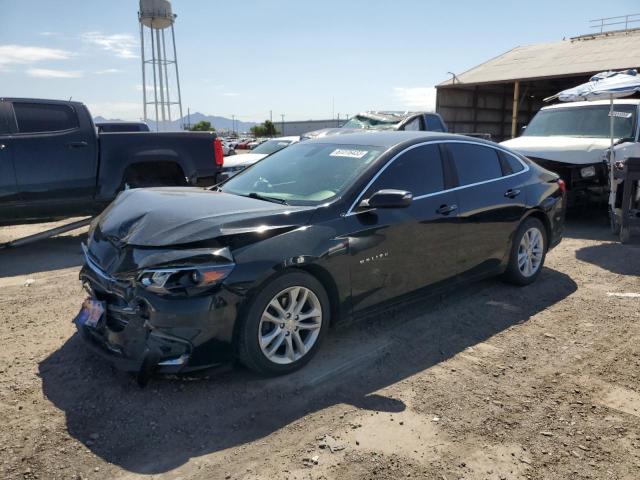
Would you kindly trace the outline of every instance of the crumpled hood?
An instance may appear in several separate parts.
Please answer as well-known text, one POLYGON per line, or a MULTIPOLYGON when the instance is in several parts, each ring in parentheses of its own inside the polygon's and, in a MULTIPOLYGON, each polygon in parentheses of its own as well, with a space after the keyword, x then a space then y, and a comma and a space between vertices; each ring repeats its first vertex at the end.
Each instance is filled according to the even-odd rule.
POLYGON ((237 154, 233 156, 224 158, 224 168, 231 168, 241 166, 249 166, 258 161, 266 157, 268 154, 250 153, 244 154, 237 154))
POLYGON ((114 243, 127 244, 135 246, 158 247, 211 240, 223 236, 269 231, 274 229, 301 226, 307 223, 315 207, 301 207, 282 205, 265 201, 219 192, 190 187, 163 187, 165 188, 133 189, 122 192, 116 199, 98 218, 94 226, 101 236, 114 243))
POLYGON ((559 136, 551 136, 547 137, 539 136, 526 136, 526 135, 502 142, 501 144, 517 152, 526 156, 570 164, 579 165, 586 165, 596 163, 601 161, 603 152, 610 146, 611 142, 610 138, 590 138, 559 136))

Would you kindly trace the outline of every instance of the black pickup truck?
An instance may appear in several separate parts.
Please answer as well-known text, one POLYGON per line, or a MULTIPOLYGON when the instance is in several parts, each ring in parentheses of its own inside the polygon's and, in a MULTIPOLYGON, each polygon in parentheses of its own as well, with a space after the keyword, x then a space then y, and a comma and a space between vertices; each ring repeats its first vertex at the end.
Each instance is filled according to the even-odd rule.
POLYGON ((99 213, 125 188, 171 185, 212 185, 219 180, 223 162, 222 147, 215 134, 207 132, 133 132, 99 133, 86 106, 80 102, 8 98, 0 98, 0 225, 45 221, 99 213))

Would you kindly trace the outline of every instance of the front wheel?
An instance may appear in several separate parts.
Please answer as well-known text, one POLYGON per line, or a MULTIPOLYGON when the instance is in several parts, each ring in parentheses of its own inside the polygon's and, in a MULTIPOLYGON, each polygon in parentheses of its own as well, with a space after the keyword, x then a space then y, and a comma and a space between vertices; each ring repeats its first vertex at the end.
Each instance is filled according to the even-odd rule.
POLYGON ((539 219, 530 217, 523 222, 518 229, 515 235, 510 254, 509 264, 504 275, 505 280, 516 285, 522 286, 530 284, 535 281, 540 274, 545 260, 547 244, 545 227, 539 219))
POLYGON ((321 283, 314 277, 304 272, 289 272, 278 277, 263 287, 253 298, 239 327, 238 338, 238 355, 241 362, 247 367, 257 372, 270 375, 278 375, 292 372, 304 366, 315 354, 328 327, 330 314, 330 306, 327 294, 321 283))

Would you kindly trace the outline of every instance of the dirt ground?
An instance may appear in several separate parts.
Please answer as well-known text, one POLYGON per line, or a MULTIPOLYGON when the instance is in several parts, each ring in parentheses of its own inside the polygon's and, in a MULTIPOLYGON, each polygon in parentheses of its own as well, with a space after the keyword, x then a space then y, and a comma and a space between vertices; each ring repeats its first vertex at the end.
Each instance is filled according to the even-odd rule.
MULTIPOLYGON (((640 246, 615 243, 602 219, 573 218, 562 244, 549 254, 545 270, 535 285, 519 289, 491 279, 441 298, 422 301, 375 318, 333 329, 316 358, 305 369, 287 377, 265 380, 239 367, 228 372, 195 379, 158 378, 141 390, 129 376, 116 371, 90 353, 76 337, 71 321, 85 295, 78 281, 83 231, 0 253, 0 479, 367 479, 639 479, 640 467, 640 246)), ((0 228, 0 242, 34 231, 36 227, 0 228)))

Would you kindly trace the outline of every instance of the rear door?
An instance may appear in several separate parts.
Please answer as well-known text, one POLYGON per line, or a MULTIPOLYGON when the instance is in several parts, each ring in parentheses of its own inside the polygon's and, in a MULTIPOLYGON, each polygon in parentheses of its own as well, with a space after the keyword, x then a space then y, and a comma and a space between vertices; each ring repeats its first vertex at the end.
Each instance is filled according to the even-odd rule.
POLYGON ((526 210, 526 196, 521 181, 525 166, 514 157, 488 145, 470 142, 446 142, 447 149, 451 157, 458 179, 458 202, 460 223, 458 261, 457 270, 461 273, 472 275, 488 273, 498 269, 508 254, 511 243, 511 238, 526 210))
POLYGON ((17 201, 17 192, 15 172, 13 162, 13 157, 10 142, 12 126, 9 121, 10 105, 8 102, 0 100, 0 208, 4 207, 8 207, 17 201))
POLYGON ((358 311, 425 286, 439 283, 452 276, 456 263, 456 192, 444 191, 446 187, 445 170, 439 146, 434 143, 409 148, 389 163, 360 198, 365 199, 382 189, 394 189, 410 191, 414 196, 410 207, 369 210, 349 214, 344 218, 348 223, 351 271, 353 311, 358 311))
POLYGON ((11 146, 13 152, 17 184, 21 200, 32 205, 36 202, 42 202, 49 206, 53 202, 65 203, 91 198, 95 189, 96 143, 95 133, 90 125, 81 125, 78 113, 72 104, 20 101, 13 101, 12 105, 18 132, 12 137, 11 146))

